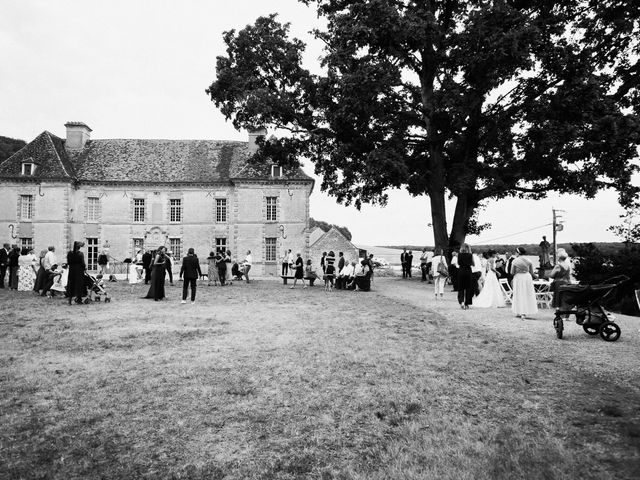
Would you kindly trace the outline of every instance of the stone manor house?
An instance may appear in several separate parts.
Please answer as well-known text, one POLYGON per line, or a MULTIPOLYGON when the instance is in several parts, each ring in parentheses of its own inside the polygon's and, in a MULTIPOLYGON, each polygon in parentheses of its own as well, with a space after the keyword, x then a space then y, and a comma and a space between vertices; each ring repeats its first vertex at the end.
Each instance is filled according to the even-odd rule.
POLYGON ((36 252, 53 244, 62 257, 76 240, 83 240, 89 270, 96 270, 98 253, 106 248, 114 261, 132 258, 137 247, 146 250, 165 245, 178 260, 193 246, 203 264, 210 251, 229 249, 241 263, 247 250, 252 250, 254 264, 252 269, 256 274, 275 275, 279 273, 282 252, 289 248, 307 258, 309 251, 309 198, 315 182, 301 170, 285 174, 277 165, 266 165, 260 168, 249 165, 246 160, 256 149, 256 137, 266 134, 264 130, 249 133, 248 142, 195 140, 90 139, 91 128, 81 122, 68 122, 64 140, 46 130, 18 152, 0 164, 0 242, 35 247, 36 252))

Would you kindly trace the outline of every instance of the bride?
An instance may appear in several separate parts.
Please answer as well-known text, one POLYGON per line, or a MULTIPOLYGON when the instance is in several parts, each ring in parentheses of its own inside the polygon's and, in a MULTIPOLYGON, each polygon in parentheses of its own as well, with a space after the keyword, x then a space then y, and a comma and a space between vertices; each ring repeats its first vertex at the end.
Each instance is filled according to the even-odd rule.
POLYGON ((505 307, 506 305, 504 297, 496 273, 496 252, 493 251, 488 253, 490 255, 486 265, 484 286, 478 296, 474 298, 473 303, 474 307, 484 308, 499 307, 505 307))

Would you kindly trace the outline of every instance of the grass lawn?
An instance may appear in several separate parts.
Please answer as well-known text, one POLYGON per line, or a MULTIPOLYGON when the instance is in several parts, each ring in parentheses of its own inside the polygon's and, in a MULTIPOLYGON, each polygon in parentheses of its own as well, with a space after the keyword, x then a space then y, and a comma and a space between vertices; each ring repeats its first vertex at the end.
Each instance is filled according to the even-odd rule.
MULTIPOLYGON (((583 334, 556 341, 549 321, 540 329, 500 332, 457 308, 451 292, 446 301, 420 306, 432 287, 396 278, 377 278, 373 293, 334 292, 326 295, 320 287, 292 290, 274 281, 265 280, 219 288, 200 285, 197 304, 179 304, 180 287, 167 287, 170 301, 156 302, 141 299, 143 285, 132 295, 124 282, 109 285, 113 302, 69 306, 61 298, 48 300, 25 293, 0 291, 0 478, 108 479, 113 478, 238 479, 631 479, 640 477, 640 378, 636 338, 627 328, 618 342, 610 344, 583 334)), ((495 314, 496 322, 515 322, 505 310, 495 314)))

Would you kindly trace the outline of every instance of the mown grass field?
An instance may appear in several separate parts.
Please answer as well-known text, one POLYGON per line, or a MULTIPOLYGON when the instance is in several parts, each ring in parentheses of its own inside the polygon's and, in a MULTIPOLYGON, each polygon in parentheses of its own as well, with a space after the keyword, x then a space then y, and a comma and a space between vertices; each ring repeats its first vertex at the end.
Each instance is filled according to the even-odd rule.
POLYGON ((112 478, 241 479, 637 479, 640 471, 640 378, 636 370, 621 372, 637 350, 630 349, 629 334, 614 345, 583 335, 560 345, 546 332, 513 331, 501 334, 455 308, 453 297, 430 308, 406 300, 416 295, 430 298, 430 287, 396 278, 378 279, 371 293, 335 292, 327 296, 320 288, 290 290, 277 282, 264 280, 222 288, 200 287, 197 304, 179 304, 179 287, 168 287, 169 302, 141 300, 142 286, 133 295, 122 281, 111 288, 113 303, 69 307, 61 298, 48 301, 23 293, 0 291, 0 479, 108 479, 112 478), (598 349, 608 354, 618 351, 612 362, 591 356, 598 349))

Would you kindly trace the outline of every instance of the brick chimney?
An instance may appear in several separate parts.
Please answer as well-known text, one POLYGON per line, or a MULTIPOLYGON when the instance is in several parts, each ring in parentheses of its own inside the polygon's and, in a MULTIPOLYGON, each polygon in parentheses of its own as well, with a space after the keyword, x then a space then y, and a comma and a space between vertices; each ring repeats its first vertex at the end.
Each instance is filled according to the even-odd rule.
POLYGON ((250 154, 254 154, 257 151, 258 147, 256 143, 257 138, 261 136, 266 136, 267 132, 266 128, 260 127, 261 128, 253 129, 248 131, 248 150, 250 154))
POLYGON ((66 130, 66 137, 65 148, 69 150, 82 150, 90 137, 91 128, 82 122, 68 122, 65 124, 66 130))

